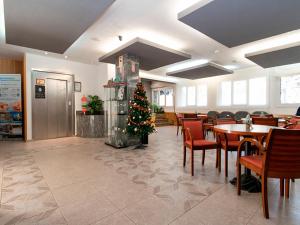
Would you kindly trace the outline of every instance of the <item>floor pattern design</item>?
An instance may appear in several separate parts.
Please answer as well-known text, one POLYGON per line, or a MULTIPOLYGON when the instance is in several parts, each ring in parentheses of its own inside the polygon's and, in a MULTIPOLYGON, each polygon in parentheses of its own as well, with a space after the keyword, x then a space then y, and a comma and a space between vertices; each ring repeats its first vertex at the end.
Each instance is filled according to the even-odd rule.
POLYGON ((7 225, 33 224, 86 225, 111 225, 115 224, 126 225, 144 224, 153 225, 167 224, 176 225, 190 225, 235 224, 239 225, 300 224, 300 200, 296 200, 300 192, 298 180, 291 186, 291 199, 284 199, 279 196, 278 180, 269 179, 269 186, 270 220, 265 220, 262 215, 261 200, 260 194, 252 194, 243 192, 241 197, 236 195, 236 189, 228 181, 234 174, 235 154, 230 154, 229 169, 229 179, 224 178, 224 170, 220 175, 215 167, 215 149, 207 152, 204 166, 201 165, 201 154, 196 153, 195 166, 195 177, 190 177, 189 164, 183 169, 182 162, 182 141, 181 136, 176 137, 176 127, 164 127, 159 129, 157 133, 150 136, 149 145, 145 150, 135 150, 131 147, 126 149, 114 149, 104 144, 103 139, 84 139, 76 137, 24 143, 20 142, 0 142, 0 177, 1 193, 0 224, 7 225))

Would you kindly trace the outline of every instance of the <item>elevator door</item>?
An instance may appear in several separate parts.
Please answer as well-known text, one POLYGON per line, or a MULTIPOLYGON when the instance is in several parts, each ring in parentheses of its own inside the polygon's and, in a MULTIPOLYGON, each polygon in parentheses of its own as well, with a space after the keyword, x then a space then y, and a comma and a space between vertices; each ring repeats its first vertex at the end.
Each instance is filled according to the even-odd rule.
POLYGON ((66 137, 67 135, 67 86, 66 81, 62 80, 51 79, 47 79, 47 104, 47 109, 48 131, 48 138, 66 137))
POLYGON ((33 72, 33 90, 40 87, 40 86, 36 84, 36 80, 41 80, 41 79, 45 81, 44 88, 44 96, 37 95, 34 90, 32 99, 33 131, 33 139, 36 140, 57 138, 71 136, 73 135, 74 122, 73 105, 73 77, 65 75, 55 74, 49 73, 33 72))

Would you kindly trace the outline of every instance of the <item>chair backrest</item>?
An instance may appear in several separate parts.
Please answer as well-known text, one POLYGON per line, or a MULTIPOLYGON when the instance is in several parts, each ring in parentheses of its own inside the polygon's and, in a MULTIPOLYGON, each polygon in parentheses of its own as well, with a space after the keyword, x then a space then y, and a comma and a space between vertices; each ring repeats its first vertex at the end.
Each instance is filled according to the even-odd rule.
POLYGON ((296 114, 296 116, 300 116, 300 107, 298 107, 296 114))
POLYGON ((264 111, 255 111, 251 114, 256 115, 262 115, 263 114, 267 115, 270 114, 264 111))
POLYGON ((252 123, 258 125, 263 125, 274 126, 278 126, 278 118, 274 118, 260 117, 253 117, 252 119, 252 123))
POLYGON ((300 124, 291 124, 287 126, 286 129, 293 129, 300 130, 300 124))
POLYGON ((300 117, 299 116, 295 116, 291 118, 289 122, 293 124, 300 124, 300 117))
POLYGON ((265 171, 267 176, 275 178, 300 178, 300 130, 275 129, 271 129, 266 142, 266 152, 264 156, 265 171))
POLYGON ((236 121, 230 118, 228 119, 217 119, 216 122, 217 125, 228 124, 236 124, 236 121))
POLYGON ((208 119, 207 117, 208 122, 212 123, 215 119, 217 119, 219 113, 216 111, 209 111, 207 114, 208 119))
POLYGON ((183 137, 185 142, 186 141, 189 140, 189 137, 187 129, 189 129, 191 133, 193 138, 196 140, 205 139, 204 135, 203 126, 203 121, 198 119, 182 119, 182 124, 184 133, 183 137))
POLYGON ((239 111, 235 113, 234 118, 234 119, 238 121, 242 119, 242 118, 246 118, 249 113, 250 112, 244 111, 239 111))
POLYGON ((177 125, 181 125, 182 124, 181 119, 183 118, 183 114, 179 113, 176 113, 176 119, 177 125))
MULTIPOLYGON (((230 119, 217 119, 216 122, 217 125, 228 124, 235 124, 238 123, 234 120, 230 119)), ((228 141, 236 141, 240 140, 239 136, 234 134, 226 134, 228 141)), ((219 136, 221 137, 221 141, 225 140, 224 139, 223 136, 219 136)))
POLYGON ((184 113, 183 116, 183 118, 197 118, 197 114, 195 113, 184 113))
POLYGON ((218 116, 218 118, 222 119, 227 118, 235 119, 234 118, 234 113, 233 113, 229 111, 225 111, 221 112, 218 116))

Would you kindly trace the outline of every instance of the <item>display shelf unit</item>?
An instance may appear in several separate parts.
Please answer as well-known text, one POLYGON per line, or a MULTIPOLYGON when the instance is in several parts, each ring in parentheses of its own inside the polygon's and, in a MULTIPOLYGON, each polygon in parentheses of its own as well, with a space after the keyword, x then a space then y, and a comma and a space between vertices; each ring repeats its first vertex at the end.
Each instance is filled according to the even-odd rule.
POLYGON ((127 127, 128 109, 128 105, 130 93, 134 91, 134 88, 129 86, 127 83, 112 83, 112 84, 104 86, 105 90, 105 105, 104 103, 105 111, 105 143, 112 146, 116 148, 122 148, 137 144, 136 138, 129 136, 126 131, 127 127))

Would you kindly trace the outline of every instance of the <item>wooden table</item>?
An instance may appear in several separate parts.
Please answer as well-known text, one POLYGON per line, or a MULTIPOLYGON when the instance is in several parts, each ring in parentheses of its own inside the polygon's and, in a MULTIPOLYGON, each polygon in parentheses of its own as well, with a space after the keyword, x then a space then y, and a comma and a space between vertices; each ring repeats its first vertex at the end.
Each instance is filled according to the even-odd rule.
MULTIPOLYGON (((278 127, 262 125, 251 125, 250 127, 245 124, 224 124, 222 125, 218 125, 214 126, 214 131, 218 133, 231 134, 235 134, 241 136, 245 138, 254 137, 261 138, 268 135, 269 131, 273 128, 277 128, 278 130, 278 127)), ((247 169, 245 169, 245 174, 242 175, 241 184, 241 186, 243 190, 247 190, 253 192, 260 192, 260 181, 251 175, 251 170, 247 169)), ((248 155, 252 154, 251 145, 250 143, 246 143, 245 148, 245 154, 248 155)), ((233 178, 230 182, 235 185, 236 183, 236 178, 233 178)))

